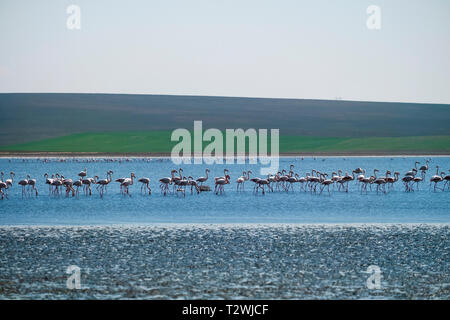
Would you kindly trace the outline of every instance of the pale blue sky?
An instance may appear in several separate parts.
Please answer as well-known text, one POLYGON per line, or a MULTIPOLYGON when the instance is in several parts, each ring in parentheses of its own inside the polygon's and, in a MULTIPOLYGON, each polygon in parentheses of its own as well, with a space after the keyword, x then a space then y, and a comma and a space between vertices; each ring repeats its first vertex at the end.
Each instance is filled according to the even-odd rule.
POLYGON ((0 0, 0 92, 84 92, 205 95, 323 99, 333 99, 338 96, 350 100, 450 103, 450 0, 309 0, 163 0, 159 1, 53 0, 28 1, 20 0, 0 0), (66 28, 67 8, 71 3, 81 7, 81 30, 70 31, 66 28), (368 30, 366 9, 371 3, 381 7, 381 31, 368 30))

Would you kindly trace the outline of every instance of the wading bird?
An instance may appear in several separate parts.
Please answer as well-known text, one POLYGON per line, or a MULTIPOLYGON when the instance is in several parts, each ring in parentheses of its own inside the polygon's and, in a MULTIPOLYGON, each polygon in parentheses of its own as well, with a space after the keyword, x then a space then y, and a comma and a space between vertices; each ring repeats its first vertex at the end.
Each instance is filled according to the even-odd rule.
POLYGON ((141 194, 144 190, 144 188, 147 188, 149 196, 150 194, 151 196, 151 189, 149 185, 150 183, 150 178, 144 177, 142 178, 141 178, 137 181, 141 183, 141 194))
POLYGON ((236 181, 237 185, 236 189, 237 193, 239 191, 244 191, 244 184, 246 180, 246 173, 247 175, 246 171, 243 171, 243 172, 242 176, 237 179, 236 181))
POLYGON ((202 186, 204 182, 206 182, 208 179, 208 175, 210 171, 210 169, 208 168, 205 169, 205 175, 207 176, 203 177, 199 177, 196 181, 201 184, 199 185, 202 186))
POLYGON ((131 196, 129 192, 129 186, 132 185, 133 185, 134 180, 132 180, 136 177, 134 173, 131 173, 130 178, 126 178, 121 184, 122 190, 123 188, 123 193, 127 195, 131 196))
POLYGON ((436 192, 436 188, 437 189, 444 190, 438 187, 437 186, 438 183, 443 181, 443 174, 445 174, 443 171, 440 176, 439 173, 439 167, 437 164, 436 169, 436 175, 432 176, 430 179, 430 187, 433 182, 434 184, 434 192, 436 192))
POLYGON ((217 196, 220 192, 220 194, 224 194, 225 193, 224 186, 225 184, 229 184, 230 175, 226 174, 223 180, 220 176, 220 178, 216 178, 215 183, 215 192, 217 196))
POLYGON ((22 199, 25 195, 26 197, 26 191, 25 187, 28 186, 28 180, 30 177, 31 176, 27 175, 27 179, 25 179, 21 180, 17 183, 22 186, 22 199))
MULTIPOLYGON (((104 193, 106 193, 108 184, 112 181, 112 177, 113 171, 109 170, 106 174, 107 178, 106 179, 96 180, 96 184, 98 184, 97 189, 99 191, 100 195, 100 197, 103 197, 104 193)), ((98 176, 95 177, 98 179, 98 176)))

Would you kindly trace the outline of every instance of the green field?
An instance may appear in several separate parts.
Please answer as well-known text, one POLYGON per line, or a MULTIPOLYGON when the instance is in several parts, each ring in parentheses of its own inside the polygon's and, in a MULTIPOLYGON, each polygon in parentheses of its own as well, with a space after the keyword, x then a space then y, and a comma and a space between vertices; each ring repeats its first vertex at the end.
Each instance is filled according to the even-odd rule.
MULTIPOLYGON (((0 94, 0 146, 4 147, 36 141, 42 142, 24 145, 19 148, 42 148, 44 143, 53 149, 99 150, 111 150, 111 142, 117 150, 128 151, 168 150, 165 139, 159 141, 160 133, 151 133, 146 138, 144 132, 171 131, 178 128, 193 129, 194 120, 203 120, 203 129, 216 128, 223 130, 229 128, 279 129, 287 148, 298 150, 305 147, 315 149, 321 147, 314 144, 318 137, 322 137, 323 149, 327 146, 340 149, 341 145, 334 144, 326 137, 346 137, 350 138, 373 137, 397 137, 450 136, 450 105, 409 103, 282 99, 197 96, 126 95, 116 94, 57 94, 51 93, 33 94, 19 93, 17 94, 0 94), (80 133, 99 133, 99 136, 82 135, 65 138, 61 137, 80 133), (105 145, 92 145, 92 139, 100 139, 105 145), (119 133, 103 137, 103 132, 129 132, 125 134, 119 133), (127 147, 124 140, 128 140, 131 144, 127 147), (288 138, 289 136, 312 138, 288 138), (54 138, 58 140, 40 141, 54 138), (147 138, 151 138, 151 144, 147 138)), ((353 140, 346 142, 341 147, 387 148, 382 140, 353 140)), ((401 141, 393 143, 400 147, 409 149, 411 144, 425 150, 429 149, 428 142, 435 144, 433 138, 425 143, 419 138, 407 138, 404 146, 401 141)))
POLYGON ((193 129, 194 120, 203 120, 203 129, 216 128, 223 130, 229 128, 280 129, 280 153, 380 153, 401 154, 433 153, 450 154, 450 105, 446 104, 346 101, 197 96, 97 94, 18 93, 14 94, 0 94, 0 151, 27 152, 88 152, 111 153, 169 153, 177 142, 170 142, 171 131, 178 128, 193 129))
MULTIPOLYGON (((88 152, 111 153, 170 153, 173 147, 177 142, 170 142, 171 131, 140 131, 138 132, 122 132, 88 133, 75 134, 31 142, 0 147, 0 151, 31 152, 88 152)), ((333 153, 346 152, 350 153, 365 152, 375 152, 394 153, 403 152, 408 153, 429 152, 446 154, 450 152, 450 136, 389 137, 349 138, 296 136, 280 136, 280 153, 320 152, 333 153)), ((205 147, 209 142, 204 142, 205 147)))

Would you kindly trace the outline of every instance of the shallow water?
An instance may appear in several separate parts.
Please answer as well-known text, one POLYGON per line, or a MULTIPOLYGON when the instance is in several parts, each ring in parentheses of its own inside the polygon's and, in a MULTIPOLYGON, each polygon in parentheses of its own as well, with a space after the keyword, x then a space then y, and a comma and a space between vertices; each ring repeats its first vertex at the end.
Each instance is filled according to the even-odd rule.
MULTIPOLYGON (((226 194, 218 196, 211 192, 182 196, 160 195, 158 179, 177 167, 168 159, 132 159, 120 162, 99 161, 90 163, 85 159, 69 159, 65 162, 44 162, 36 159, 0 159, 0 171, 16 171, 16 181, 7 198, 0 202, 0 298, 63 299, 120 299, 134 298, 157 299, 299 299, 317 298, 334 299, 450 299, 449 256, 450 191, 433 192, 429 187, 429 177, 435 173, 435 167, 450 168, 450 157, 434 157, 425 182, 414 192, 406 193, 400 181, 388 194, 378 194, 374 191, 361 195, 356 183, 351 183, 348 193, 335 190, 321 195, 300 191, 297 184, 293 193, 279 192, 255 195, 251 192, 252 182, 245 183, 246 192, 236 192, 235 180, 245 169, 259 173, 259 165, 183 165, 185 176, 203 177, 206 166, 212 170, 208 183, 211 187, 214 176, 222 176, 225 166, 231 171, 232 183, 226 186, 226 194), (42 174, 59 173, 73 180, 86 166, 89 176, 104 177, 107 170, 114 170, 113 179, 135 172, 137 177, 151 177, 152 196, 141 194, 139 182, 130 187, 131 197, 121 195, 118 183, 113 182, 102 199, 96 190, 90 198, 81 193, 78 197, 51 196, 42 174), (22 196, 17 181, 25 178, 27 173, 38 180, 39 197, 22 196), (72 264, 81 267, 82 290, 68 290, 66 268, 72 264), (367 268, 371 265, 379 266, 382 275, 381 289, 372 290, 367 287, 367 268)), ((281 158, 280 168, 288 169, 291 162, 300 176, 313 169, 330 173, 339 169, 350 172, 357 167, 365 168, 369 174, 377 167, 382 175, 387 169, 404 173, 412 168, 416 159, 424 163, 424 158, 409 157, 309 158, 281 158)))
MULTIPOLYGON (((37 159, 0 159, 0 169, 5 172, 15 171, 16 177, 13 188, 9 190, 9 198, 0 202, 0 225, 87 225, 175 223, 446 223, 450 222, 450 191, 431 192, 429 188, 429 178, 435 173, 437 164, 444 172, 450 168, 450 157, 434 157, 424 182, 419 185, 420 190, 406 193, 401 182, 397 182, 393 190, 386 194, 378 194, 374 191, 360 195, 357 184, 352 182, 348 193, 333 190, 329 196, 326 191, 321 195, 302 192, 297 184, 294 193, 278 192, 255 196, 252 192, 252 182, 247 182, 243 193, 236 192, 235 180, 245 170, 251 169, 254 173, 259 173, 259 165, 183 165, 185 176, 202 177, 207 166, 212 170, 207 184, 213 187, 213 176, 223 176, 223 168, 229 168, 231 176, 231 184, 225 187, 226 194, 218 197, 212 192, 203 192, 199 195, 187 193, 185 197, 172 195, 164 196, 160 193, 158 179, 170 175, 170 170, 178 168, 168 159, 143 159, 137 158, 120 162, 89 162, 85 159, 69 159, 65 162, 54 162, 45 163, 37 159), (44 184, 44 173, 59 173, 75 181, 78 173, 86 167, 90 177, 97 175, 104 179, 107 170, 114 170, 113 179, 129 176, 132 171, 139 177, 151 177, 151 197, 140 193, 140 185, 137 181, 130 187, 131 197, 120 195, 119 183, 111 182, 103 199, 93 187, 93 194, 90 198, 81 193, 78 197, 49 196, 48 186, 44 184), (37 180, 39 196, 22 198, 18 181, 25 178, 27 173, 37 180)), ((382 176, 388 168, 391 172, 399 171, 403 174, 412 169, 415 160, 425 163, 424 157, 336 157, 320 158, 307 157, 303 158, 280 158, 280 169, 288 169, 291 163, 295 165, 294 171, 303 176, 312 169, 330 173, 341 169, 345 173, 358 167, 365 168, 371 175, 374 168, 378 168, 382 176)))
MULTIPOLYGON (((376 194, 375 189, 367 194, 360 194, 357 184, 352 182, 348 193, 332 190, 330 196, 326 191, 321 195, 300 191, 300 185, 295 185, 295 193, 278 192, 255 196, 252 192, 252 182, 246 182, 244 192, 236 192, 236 179, 245 170, 251 169, 254 173, 259 173, 259 165, 183 165, 184 175, 196 177, 204 176, 206 166, 212 170, 207 184, 213 187, 213 176, 223 176, 223 168, 230 168, 231 184, 225 187, 226 195, 218 196, 211 192, 203 192, 199 195, 187 193, 185 197, 172 195, 164 196, 160 193, 158 179, 170 175, 170 170, 177 168, 169 159, 134 159, 120 162, 89 162, 85 159, 69 159, 65 162, 44 163, 37 159, 0 159, 0 169, 5 172, 15 171, 16 179, 7 199, 1 201, 0 225, 88 225, 121 224, 184 223, 446 223, 450 222, 450 191, 433 192, 429 187, 429 178, 435 173, 437 164, 444 171, 450 167, 450 157, 434 157, 425 181, 419 185, 420 191, 405 193, 402 182, 397 182, 393 190, 386 194, 376 194), (86 166, 90 177, 97 175, 104 179, 107 170, 114 170, 113 179, 127 176, 134 172, 138 178, 146 176, 151 179, 152 196, 140 194, 140 185, 137 181, 130 187, 131 197, 120 195, 119 183, 113 182, 108 186, 107 194, 101 199, 94 186, 92 196, 88 197, 81 192, 78 197, 49 196, 49 188, 45 184, 44 173, 58 173, 74 180, 86 166), (37 180, 39 197, 29 196, 23 199, 18 181, 25 178, 27 173, 37 180)), ((372 174, 374 167, 380 170, 379 175, 384 175, 386 170, 399 171, 403 174, 413 167, 416 160, 424 164, 424 157, 384 157, 316 158, 308 157, 303 160, 299 158, 280 158, 280 169, 288 169, 291 163, 295 165, 294 170, 302 176, 312 169, 330 173, 339 169, 347 173, 358 167, 364 168, 372 174)))

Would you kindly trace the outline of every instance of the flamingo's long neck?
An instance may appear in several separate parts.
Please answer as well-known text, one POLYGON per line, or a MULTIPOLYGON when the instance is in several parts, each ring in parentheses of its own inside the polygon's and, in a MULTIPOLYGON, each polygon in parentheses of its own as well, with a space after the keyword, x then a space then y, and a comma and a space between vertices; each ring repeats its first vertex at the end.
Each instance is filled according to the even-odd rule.
POLYGON ((208 176, 209 170, 204 171, 206 172, 206 180, 208 180, 208 176))

